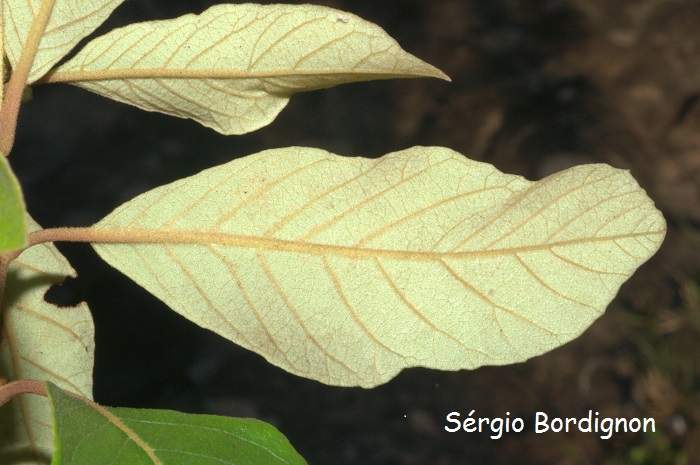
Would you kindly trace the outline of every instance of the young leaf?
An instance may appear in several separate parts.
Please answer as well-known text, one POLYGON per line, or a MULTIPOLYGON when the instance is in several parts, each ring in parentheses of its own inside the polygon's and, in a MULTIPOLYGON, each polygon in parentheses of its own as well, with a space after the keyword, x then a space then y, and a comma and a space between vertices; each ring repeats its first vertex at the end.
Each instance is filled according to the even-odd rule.
POLYGON ((375 159, 345 158, 307 147, 270 150, 214 168, 146 193, 121 206, 96 225, 105 242, 144 242, 139 244, 101 243, 94 246, 101 256, 188 319, 258 353, 285 370, 330 384, 371 387, 387 381, 405 367, 420 366, 449 370, 518 362, 553 349, 578 336, 603 312, 623 282, 657 250, 665 234, 665 220, 628 172, 605 165, 581 165, 533 183, 517 176, 503 174, 490 165, 469 160, 449 149, 418 147, 375 159))
MULTIPOLYGON (((27 379, 50 380, 63 388, 87 397, 91 397, 94 344, 94 331, 91 315, 85 302, 73 308, 60 308, 44 301, 43 296, 51 285, 62 282, 67 276, 75 276, 75 272, 53 245, 43 244, 26 249, 9 267, 8 280, 2 304, 2 330, 0 334, 0 377, 10 380, 27 379)), ((21 395, 0 409, 0 463, 16 465, 23 464, 49 463, 53 450, 50 406, 47 399, 33 395, 21 395)), ((31 218, 27 218, 29 230, 33 231, 41 229, 31 218)))
POLYGON ((47 390, 53 407, 56 448, 55 465, 213 465, 217 464, 244 465, 306 464, 284 436, 272 426, 259 420, 188 414, 174 411, 103 407, 89 401, 69 395, 51 383, 47 383, 47 390))
POLYGON ((31 84, 48 72, 50 68, 71 51, 73 47, 97 28, 123 0, 2 0, 5 52, 11 64, 15 67, 29 38, 30 30, 35 20, 43 14, 50 14, 50 18, 41 38, 38 49, 33 61, 27 84, 31 84))
POLYGON ((6 157, 0 154, 0 252, 18 249, 22 247, 26 244, 26 238, 25 211, 24 202, 19 184, 7 161, 6 157))
POLYGON ((213 6, 199 15, 189 14, 176 19, 133 24, 113 31, 92 41, 72 59, 49 76, 48 82, 68 82, 108 97, 147 110, 193 119, 224 134, 240 134, 252 131, 269 124, 286 105, 291 95, 298 92, 330 87, 338 84, 363 80, 428 76, 449 79, 442 72, 407 53, 379 27, 353 15, 325 7, 310 5, 283 5, 225 4, 213 6))

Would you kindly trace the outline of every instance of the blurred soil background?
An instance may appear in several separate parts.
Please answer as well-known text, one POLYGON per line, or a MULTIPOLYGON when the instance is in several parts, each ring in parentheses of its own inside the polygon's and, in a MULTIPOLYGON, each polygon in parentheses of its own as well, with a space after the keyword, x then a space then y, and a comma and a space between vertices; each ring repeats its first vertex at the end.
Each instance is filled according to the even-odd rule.
MULTIPOLYGON (((84 245, 59 244, 80 275, 50 292, 48 299, 65 304, 86 300, 94 313, 97 335, 95 398, 106 405, 167 408, 195 412, 258 417, 277 426, 311 464, 691 464, 700 464, 700 63, 700 3, 696 0, 338 0, 312 2, 348 10, 382 26, 408 51, 447 72, 453 83, 422 79, 354 84, 296 96, 272 125, 246 136, 224 137, 193 122, 141 111, 65 85, 38 86, 20 116, 20 131, 11 161, 23 184, 31 213, 43 227, 90 225, 123 202, 144 191, 238 157, 269 148, 297 145, 320 147, 344 155, 378 156, 415 145, 441 145, 533 180, 576 164, 602 162, 630 170, 665 214, 670 229, 661 250, 626 283, 605 314, 578 339, 551 353, 517 365, 456 372, 409 369, 388 384, 372 390, 330 387, 296 377, 186 321, 102 262, 84 245), (532 422, 536 410, 558 417, 584 417, 591 408, 602 416, 655 417, 657 433, 616 434, 608 440, 584 433, 535 434, 532 422), (445 433, 445 414, 457 410, 464 416, 474 408, 478 417, 523 417, 528 423, 527 431, 491 441, 488 433, 445 433)), ((100 31, 135 21, 167 18, 204 10, 212 0, 130 0, 120 7, 100 31)))

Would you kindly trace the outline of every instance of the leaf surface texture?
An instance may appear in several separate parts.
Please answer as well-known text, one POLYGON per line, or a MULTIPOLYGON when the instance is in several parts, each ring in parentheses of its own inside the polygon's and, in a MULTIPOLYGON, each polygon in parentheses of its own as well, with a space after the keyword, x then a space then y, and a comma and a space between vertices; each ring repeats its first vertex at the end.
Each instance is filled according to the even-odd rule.
POLYGON ((270 425, 254 419, 232 418, 208 415, 196 415, 166 410, 119 408, 106 408, 70 395, 48 382, 47 387, 54 411, 57 445, 55 465, 285 465, 306 465, 303 460, 280 432, 270 425))
MULTIPOLYGON (((9 380, 28 379, 49 380, 65 389, 87 397, 92 397, 92 375, 94 359, 94 329, 91 315, 86 304, 82 303, 74 307, 58 307, 44 301, 44 295, 51 285, 63 282, 66 277, 76 275, 67 261, 53 245, 41 244, 27 249, 10 265, 2 310, 3 319, 0 340, 0 376, 9 380)), ((53 437, 50 405, 47 399, 36 395, 22 395, 15 398, 0 411, 0 463, 16 465, 25 464, 49 463, 53 452, 53 437)), ((29 217, 27 222, 30 232, 41 228, 29 217)))
POLYGON ((262 355, 285 370, 330 384, 372 386, 388 381, 405 367, 418 366, 449 370, 518 362, 543 353, 573 339, 601 315, 623 282, 658 249, 665 233, 665 220, 628 172, 605 165, 581 165, 536 182, 500 172, 490 165, 472 161, 449 149, 418 147, 376 159, 346 158, 308 147, 270 150, 225 164, 144 194, 118 208, 96 225, 110 242, 95 244, 98 254, 188 319, 262 355), (135 240, 143 243, 110 243, 135 240))
POLYGON ((105 96, 147 110, 193 119, 224 134, 243 134, 269 124, 286 105, 291 95, 297 92, 324 88, 343 83, 375 79, 428 76, 447 78, 442 72, 407 53, 379 27, 351 14, 321 6, 307 5, 282 5, 224 4, 214 6, 199 15, 189 14, 176 19, 133 24, 113 31, 90 42, 71 60, 60 67, 49 79, 53 82, 69 82, 105 96))
MULTIPOLYGON (((84 38, 94 31, 124 0, 55 0, 49 21, 42 36, 40 44, 34 59, 27 84, 35 82, 45 74, 62 58, 66 55, 84 38)), ((32 24, 42 8, 47 8, 46 4, 52 3, 45 0, 3 0, 2 5, 5 52, 11 64, 15 66, 27 41, 32 24)))

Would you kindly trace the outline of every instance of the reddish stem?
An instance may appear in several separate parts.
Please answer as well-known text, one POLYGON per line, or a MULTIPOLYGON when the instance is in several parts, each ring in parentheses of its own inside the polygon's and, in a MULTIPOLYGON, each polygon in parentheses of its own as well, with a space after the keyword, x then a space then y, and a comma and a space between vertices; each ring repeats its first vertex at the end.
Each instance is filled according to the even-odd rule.
POLYGON ((0 385, 0 407, 11 400, 14 396, 26 393, 40 395, 46 397, 47 395, 45 387, 43 382, 34 380, 19 380, 0 385))
POLYGON ((17 120, 23 94, 39 44, 48 24, 56 0, 42 0, 30 29, 19 59, 14 68, 3 99, 0 111, 0 151, 3 155, 8 156, 14 143, 17 120))

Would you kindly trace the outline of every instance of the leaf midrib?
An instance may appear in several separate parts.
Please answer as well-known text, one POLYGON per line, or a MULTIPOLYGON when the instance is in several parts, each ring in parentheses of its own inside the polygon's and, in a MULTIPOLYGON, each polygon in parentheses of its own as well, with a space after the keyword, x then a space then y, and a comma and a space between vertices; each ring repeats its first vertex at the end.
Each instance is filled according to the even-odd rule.
POLYGON ((380 249, 365 247, 346 246, 297 241, 265 237, 225 233, 181 230, 129 229, 99 227, 84 229, 88 236, 85 240, 95 244, 104 243, 145 244, 200 245, 212 246, 217 245, 264 250, 303 253, 322 256, 333 255, 354 259, 373 259, 378 258, 408 261, 435 261, 447 259, 464 259, 485 258, 551 249, 557 247, 577 245, 588 243, 612 241, 664 234, 662 230, 647 231, 596 237, 590 237, 525 246, 486 250, 445 252, 380 249))
POLYGON ((414 73, 394 73, 383 71, 345 69, 333 70, 314 69, 306 70, 274 70, 252 71, 246 70, 205 68, 201 69, 155 68, 117 68, 111 69, 64 71, 55 71, 48 74, 37 83, 77 82, 111 80, 146 79, 260 79, 280 77, 313 76, 334 76, 351 75, 353 79, 357 80, 359 76, 370 78, 383 77, 381 76, 403 78, 432 77, 432 75, 418 71, 414 73))

